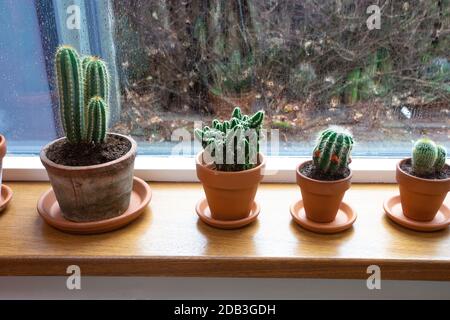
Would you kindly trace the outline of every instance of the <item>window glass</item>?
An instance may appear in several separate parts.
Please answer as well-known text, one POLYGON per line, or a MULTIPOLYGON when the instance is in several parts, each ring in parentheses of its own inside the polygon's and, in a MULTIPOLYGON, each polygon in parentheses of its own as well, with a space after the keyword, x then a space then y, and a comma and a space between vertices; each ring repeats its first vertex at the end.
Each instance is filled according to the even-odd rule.
POLYGON ((53 112, 45 63, 45 58, 35 5, 33 1, 26 1, 2 0, 0 4, 0 132, 7 137, 9 150, 18 153, 37 153, 44 142, 52 140, 56 137, 54 114, 53 112))
MULTIPOLYGON (((267 140, 278 143, 269 143, 266 152, 284 155, 309 155, 318 131, 330 125, 340 125, 352 131, 357 142, 354 151, 355 156, 403 156, 409 154, 413 141, 425 134, 450 149, 450 1, 375 1, 363 0, 359 1, 341 0, 310 1, 290 0, 198 0, 178 1, 134 0, 62 1, 41 0, 36 3, 53 3, 46 7, 48 22, 45 28, 58 30, 57 43, 71 43, 84 54, 97 54, 105 58, 110 66, 114 84, 112 88, 113 131, 132 135, 139 143, 141 154, 166 155, 173 153, 180 140, 185 139, 188 154, 194 153, 190 143, 194 126, 207 125, 214 117, 227 118, 236 104, 248 113, 264 108, 266 115, 267 140), (80 30, 67 30, 66 20, 72 16, 68 7, 74 4, 80 7, 80 30), (51 9, 56 19, 51 22, 51 9)), ((36 11, 32 0, 16 1, 0 1, 1 28, 0 33, 0 129, 19 150, 32 150, 36 139, 49 140, 58 133, 58 122, 53 115, 47 79, 52 74, 45 71, 45 58, 51 61, 54 50, 43 50, 42 33, 37 26, 36 11)))
POLYGON ((449 32, 449 1, 380 1, 380 30, 373 27, 375 16, 366 13, 373 1, 297 1, 293 0, 233 1, 185 1, 180 5, 180 1, 127 1, 115 0, 114 4, 117 60, 121 68, 120 79, 122 90, 122 117, 115 129, 131 133, 139 139, 158 144, 170 140, 173 128, 185 127, 192 128, 194 121, 208 121, 214 117, 226 117, 234 105, 239 104, 249 113, 261 108, 266 111, 268 128, 279 129, 280 149, 281 154, 309 154, 316 132, 330 125, 341 125, 351 130, 358 142, 354 153, 361 155, 385 156, 407 154, 411 147, 411 141, 424 134, 449 146, 450 124, 449 104, 450 90, 449 32))

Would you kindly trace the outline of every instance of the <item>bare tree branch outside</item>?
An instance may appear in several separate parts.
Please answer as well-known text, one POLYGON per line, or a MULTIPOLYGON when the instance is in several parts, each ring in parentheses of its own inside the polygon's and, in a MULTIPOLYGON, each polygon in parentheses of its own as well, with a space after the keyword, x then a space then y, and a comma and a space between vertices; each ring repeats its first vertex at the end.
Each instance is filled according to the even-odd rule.
POLYGON ((449 146, 450 130, 450 0, 404 1, 362 0, 358 1, 340 0, 315 1, 311 0, 190 0, 181 1, 114 0, 115 32, 123 105, 121 120, 115 126, 114 131, 130 133, 139 140, 156 143, 170 140, 172 129, 183 127, 193 131, 193 121, 208 122, 211 118, 228 115, 236 104, 248 113, 263 108, 267 114, 266 127, 280 129, 284 152, 300 153, 314 143, 315 133, 329 125, 341 125, 351 130, 358 137, 359 147, 355 149, 356 154, 376 155, 409 152, 411 141, 425 134, 449 146), (375 3, 380 9, 380 29, 369 30, 367 8, 375 3))

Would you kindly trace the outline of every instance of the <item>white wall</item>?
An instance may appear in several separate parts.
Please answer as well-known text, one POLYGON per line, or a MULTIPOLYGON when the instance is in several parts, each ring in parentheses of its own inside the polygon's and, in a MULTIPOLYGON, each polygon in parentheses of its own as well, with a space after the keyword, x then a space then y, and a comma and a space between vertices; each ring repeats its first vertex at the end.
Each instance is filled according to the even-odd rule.
POLYGON ((322 280, 300 279, 269 279, 203 278, 155 278, 133 277, 83 277, 81 284, 82 288, 78 291, 69 291, 66 287, 66 277, 0 277, 0 299, 146 299, 290 299, 423 299, 450 299, 450 282, 396 281, 382 281, 380 290, 368 290, 365 280, 322 280))

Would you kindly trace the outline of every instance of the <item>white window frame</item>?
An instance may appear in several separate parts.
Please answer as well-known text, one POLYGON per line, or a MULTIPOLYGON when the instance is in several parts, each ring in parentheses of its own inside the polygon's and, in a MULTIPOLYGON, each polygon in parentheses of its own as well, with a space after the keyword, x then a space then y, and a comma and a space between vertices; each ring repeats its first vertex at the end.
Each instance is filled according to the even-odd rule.
MULTIPOLYGON (((139 155, 136 159, 135 168, 135 175, 147 181, 170 182, 197 182, 197 180, 194 157, 168 156, 164 157, 139 155)), ((402 159, 390 158, 354 158, 351 165, 353 172, 352 182, 357 183, 396 183, 395 176, 396 164, 402 159)), ((3 175, 5 181, 48 181, 48 176, 38 156, 17 156, 11 155, 5 157, 3 163, 3 175)), ((295 183, 295 168, 300 163, 311 159, 307 157, 267 157, 266 172, 263 182, 270 183, 295 183)))

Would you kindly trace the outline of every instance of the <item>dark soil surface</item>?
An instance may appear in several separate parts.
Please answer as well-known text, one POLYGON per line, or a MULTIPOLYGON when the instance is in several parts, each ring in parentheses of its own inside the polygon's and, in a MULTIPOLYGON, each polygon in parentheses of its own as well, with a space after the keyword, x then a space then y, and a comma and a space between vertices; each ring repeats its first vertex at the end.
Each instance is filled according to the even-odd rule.
POLYGON ((125 155, 131 149, 131 143, 126 139, 119 136, 108 135, 105 143, 101 144, 71 144, 66 140, 62 140, 50 146, 47 152, 48 159, 60 165, 73 166, 88 166, 101 164, 113 161, 125 155))
POLYGON ((310 162, 302 167, 300 170, 301 173, 307 177, 312 179, 324 181, 334 181, 343 179, 349 176, 350 172, 351 171, 347 168, 343 174, 338 174, 330 175, 324 174, 316 169, 313 164, 314 163, 310 162))
POLYGON ((440 180, 450 178, 450 166, 446 165, 445 165, 443 170, 439 172, 437 172, 423 176, 415 174, 412 170, 412 166, 411 159, 408 159, 408 160, 402 163, 400 167, 403 171, 413 176, 426 179, 435 180, 440 180))

